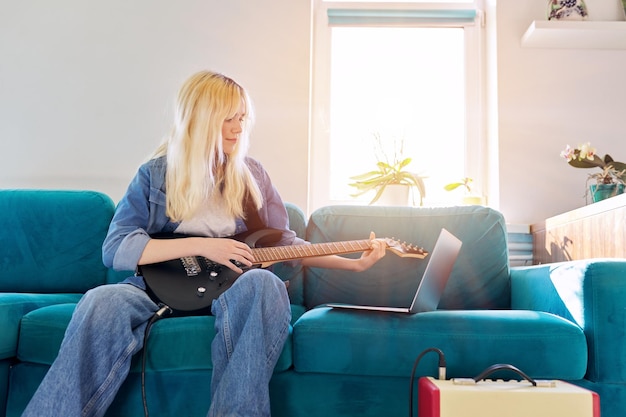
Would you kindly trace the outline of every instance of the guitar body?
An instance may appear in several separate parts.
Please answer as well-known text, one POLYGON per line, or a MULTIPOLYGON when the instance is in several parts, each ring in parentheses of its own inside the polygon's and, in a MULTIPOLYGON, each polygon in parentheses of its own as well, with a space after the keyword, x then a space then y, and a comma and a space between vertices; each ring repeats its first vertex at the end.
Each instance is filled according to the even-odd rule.
POLYGON ((205 258, 193 257, 194 266, 190 270, 187 263, 192 262, 187 258, 176 259, 155 264, 141 266, 141 273, 153 298, 178 312, 192 315, 210 313, 210 308, 213 300, 218 298, 224 292, 231 287, 240 275, 227 267, 213 262, 205 258))
MULTIPOLYGON (((223 265, 214 262, 206 258, 197 256, 190 256, 157 263, 140 266, 138 274, 143 276, 149 294, 158 303, 165 304, 173 310, 176 315, 191 315, 210 314, 211 303, 232 286, 240 274, 223 265)), ((244 242, 253 248, 262 245, 270 245, 281 239, 282 231, 275 229, 264 229, 249 233, 239 234, 233 238, 244 242)), ((184 236, 176 235, 161 235, 154 238, 179 238, 184 236)), ((250 268, 241 268, 245 271, 259 266, 254 265, 250 268)))

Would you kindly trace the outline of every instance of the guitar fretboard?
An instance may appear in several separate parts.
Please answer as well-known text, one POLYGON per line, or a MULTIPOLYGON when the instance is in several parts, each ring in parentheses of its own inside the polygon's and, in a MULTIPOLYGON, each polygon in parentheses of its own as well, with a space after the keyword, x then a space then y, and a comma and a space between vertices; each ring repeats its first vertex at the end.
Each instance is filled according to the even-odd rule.
POLYGON ((255 263, 261 263, 286 261, 311 257, 334 255, 353 253, 366 251, 370 249, 371 245, 369 240, 350 241, 312 244, 307 244, 288 246, 282 246, 252 249, 255 261, 255 263))

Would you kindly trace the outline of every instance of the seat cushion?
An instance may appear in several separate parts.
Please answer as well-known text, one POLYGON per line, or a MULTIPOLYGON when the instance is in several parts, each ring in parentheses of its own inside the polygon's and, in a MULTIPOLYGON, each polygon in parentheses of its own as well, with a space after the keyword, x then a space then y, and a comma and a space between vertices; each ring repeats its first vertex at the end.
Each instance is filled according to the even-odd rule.
POLYGON ((3 359, 15 357, 17 351, 20 322, 24 314, 36 309, 53 304, 77 302, 83 294, 43 294, 21 293, 0 293, 0 330, 0 359, 3 359))
MULTIPOLYGON (((212 369, 211 356, 211 343, 215 335, 213 316, 189 316, 163 319, 155 323, 150 333, 148 342, 146 366, 148 371, 171 371, 212 369)), ((31 312, 23 317, 20 330, 20 337, 17 355, 20 361, 48 365, 52 364, 58 353, 66 329, 76 305, 71 303, 45 307, 31 312)), ((274 371, 284 371, 292 365, 291 332, 274 371)), ((134 360, 133 371, 140 370, 139 354, 134 360)))
MULTIPOLYGON (((535 378, 581 379, 585 374, 587 363, 587 346, 585 337, 580 327, 567 320, 548 313, 528 311, 496 310, 436 311, 417 314, 384 313, 343 310, 321 307, 306 312, 294 326, 294 364, 296 372, 341 374, 371 376, 406 377, 410 375, 413 364, 419 354, 426 349, 434 347, 444 351, 449 377, 474 377, 493 364, 501 363, 513 365, 535 378)), ((437 375, 437 360, 435 355, 429 359, 424 359, 418 370, 421 375, 437 375)))

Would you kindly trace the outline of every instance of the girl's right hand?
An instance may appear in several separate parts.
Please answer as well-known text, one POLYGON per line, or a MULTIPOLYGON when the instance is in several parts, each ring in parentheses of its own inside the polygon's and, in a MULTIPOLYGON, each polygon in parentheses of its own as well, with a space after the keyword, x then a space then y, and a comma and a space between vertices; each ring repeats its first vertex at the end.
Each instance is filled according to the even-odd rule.
POLYGON ((200 244, 200 255, 229 268, 238 273, 243 272, 238 265, 250 267, 254 261, 252 251, 249 246, 242 242, 233 239, 225 238, 198 238, 201 240, 200 244))
POLYGON ((188 238, 168 239, 150 239, 146 245, 139 261, 139 265, 151 264, 189 256, 202 256, 227 267, 238 273, 243 273, 242 269, 232 261, 237 263, 241 266, 249 267, 253 264, 254 258, 251 249, 244 243, 233 239, 223 238, 186 237, 188 238))

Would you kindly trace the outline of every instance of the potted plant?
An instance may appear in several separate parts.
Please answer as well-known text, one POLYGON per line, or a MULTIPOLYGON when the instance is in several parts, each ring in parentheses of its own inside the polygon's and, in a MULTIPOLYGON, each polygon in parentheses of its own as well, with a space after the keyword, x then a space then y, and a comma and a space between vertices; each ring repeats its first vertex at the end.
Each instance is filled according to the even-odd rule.
POLYGON ((355 182, 349 184, 357 189, 356 193, 351 196, 357 197, 375 189, 376 193, 369 204, 373 204, 379 200, 388 186, 397 185, 405 186, 407 191, 407 197, 406 201, 408 202, 408 191, 412 186, 419 194, 419 206, 423 205, 423 199, 426 193, 423 177, 416 173, 404 169, 413 161, 408 157, 401 160, 395 160, 391 163, 380 161, 376 164, 377 169, 367 172, 363 174, 351 177, 355 182))
POLYGON ((606 154, 602 159, 596 153, 596 149, 592 147, 589 142, 572 149, 568 144, 565 150, 561 152, 561 156, 566 159, 569 165, 578 168, 598 168, 602 171, 588 175, 587 186, 590 181, 595 183, 588 187, 592 194, 592 198, 594 202, 623 193, 626 180, 626 164, 621 162, 614 161, 610 155, 606 154))
POLYGON ((461 180, 462 181, 450 183, 444 186, 445 191, 452 191, 460 188, 464 188, 464 195, 462 199, 463 204, 468 205, 484 205, 484 200, 482 196, 475 193, 472 188, 473 178, 466 177, 461 180))
POLYGON ((376 169, 349 178, 355 182, 348 184, 358 190, 352 196, 357 197, 374 190, 375 194, 369 204, 373 204, 380 200, 383 195, 387 196, 392 194, 391 189, 398 190, 400 195, 395 203, 405 205, 409 202, 409 192, 411 188, 419 194, 419 205, 421 206, 426 193, 425 188, 424 177, 414 172, 407 170, 407 166, 411 163, 412 159, 404 156, 404 138, 391 137, 388 141, 383 141, 380 133, 374 131, 373 135, 374 145, 374 151, 377 160, 376 169), (391 150, 392 155, 388 156, 391 150))

